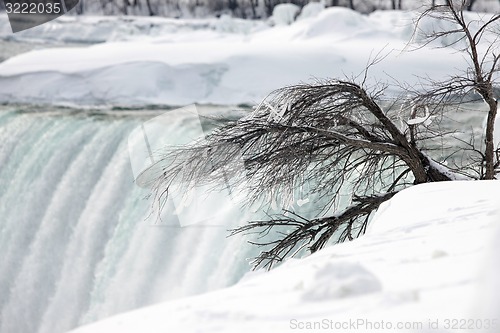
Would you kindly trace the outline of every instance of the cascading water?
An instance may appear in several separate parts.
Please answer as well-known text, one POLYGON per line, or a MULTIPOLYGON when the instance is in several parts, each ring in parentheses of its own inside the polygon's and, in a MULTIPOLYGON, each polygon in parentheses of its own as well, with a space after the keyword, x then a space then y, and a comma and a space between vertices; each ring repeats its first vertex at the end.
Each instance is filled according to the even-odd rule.
POLYGON ((21 112, 12 108, 0 110, 0 246, 0 333, 56 333, 124 311, 172 298, 190 295, 228 285, 238 280, 249 268, 244 259, 250 256, 251 250, 240 237, 227 238, 227 227, 175 227, 175 221, 157 225, 147 218, 150 203, 143 199, 147 192, 134 185, 127 149, 127 139, 132 130, 147 119, 143 114, 108 115, 62 110, 50 112, 21 112))

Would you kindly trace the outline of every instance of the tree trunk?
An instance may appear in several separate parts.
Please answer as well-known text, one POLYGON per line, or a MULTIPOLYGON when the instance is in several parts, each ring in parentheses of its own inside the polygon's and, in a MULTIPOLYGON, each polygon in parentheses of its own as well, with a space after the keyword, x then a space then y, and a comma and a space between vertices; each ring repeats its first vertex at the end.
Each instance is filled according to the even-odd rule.
POLYGON ((123 4, 122 11, 122 12, 124 15, 128 15, 128 8, 130 5, 129 1, 127 0, 125 0, 123 4))
POLYGON ((273 7, 273 1, 271 0, 264 0, 264 2, 267 14, 268 17, 272 16, 273 9, 274 5, 273 7))
POLYGON ((233 14, 233 15, 235 14, 235 10, 239 7, 238 1, 236 0, 229 0, 228 2, 228 6, 231 11, 233 14))
POLYGON ((486 129, 485 140, 486 147, 485 150, 485 156, 486 170, 484 178, 490 180, 495 178, 495 155, 494 136, 493 138, 494 130, 495 120, 497 116, 498 102, 492 96, 487 102, 489 106, 489 110, 486 129))
POLYGON ((150 1, 151 0, 146 0, 146 4, 148 9, 148 12, 149 16, 154 16, 154 11, 153 13, 152 7, 150 1))
MULTIPOLYGON (((83 3, 81 0, 76 7, 75 9, 77 14, 78 15, 82 15, 84 14, 84 10, 83 3)), ((0 7, 1 9, 1 5, 0 7)))
POLYGON ((250 0, 251 7, 252 13, 252 18, 255 19, 257 18, 256 9, 257 6, 258 8, 258 0, 250 0))

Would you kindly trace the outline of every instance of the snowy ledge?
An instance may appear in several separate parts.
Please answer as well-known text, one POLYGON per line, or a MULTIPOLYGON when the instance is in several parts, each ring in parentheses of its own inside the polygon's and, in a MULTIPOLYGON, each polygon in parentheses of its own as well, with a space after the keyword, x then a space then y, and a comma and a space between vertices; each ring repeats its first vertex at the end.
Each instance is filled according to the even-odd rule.
POLYGON ((366 235, 352 242, 330 247, 304 259, 289 261, 270 272, 255 272, 249 274, 233 287, 198 296, 157 305, 120 315, 77 329, 73 333, 206 332, 285 332, 302 331, 373 332, 380 330, 368 325, 386 325, 380 331, 403 332, 484 332, 500 312, 500 284, 497 278, 500 274, 500 243, 492 241, 500 236, 500 183, 495 181, 457 182, 425 184, 413 187, 398 194, 380 208, 366 235), (471 330, 456 330, 446 329, 449 320, 466 320, 471 330), (412 330, 398 329, 399 324, 412 326, 412 330))
MULTIPOLYGON (((89 46, 41 49, 15 56, 0 64, 0 103, 50 103, 59 104, 136 106, 152 104, 169 105, 184 105, 192 103, 234 105, 239 103, 256 104, 274 89, 314 78, 357 76, 363 71, 369 61, 379 53, 388 56, 370 71, 368 86, 380 80, 391 81, 391 77, 410 84, 418 83, 418 77, 431 76, 438 81, 466 67, 462 55, 450 49, 425 47, 414 52, 405 52, 414 29, 415 12, 383 11, 366 16, 350 10, 336 7, 327 9, 313 16, 302 19, 290 25, 279 25, 272 28, 262 23, 247 22, 226 17, 199 21, 139 18, 66 18, 54 21, 17 38, 38 38, 41 44, 56 42, 101 43, 89 46)), ((6 22, 0 22, 0 37, 5 38, 6 22)), ((465 13, 473 19, 490 14, 465 13)), ((422 29, 433 29, 433 22, 428 22, 422 29)))

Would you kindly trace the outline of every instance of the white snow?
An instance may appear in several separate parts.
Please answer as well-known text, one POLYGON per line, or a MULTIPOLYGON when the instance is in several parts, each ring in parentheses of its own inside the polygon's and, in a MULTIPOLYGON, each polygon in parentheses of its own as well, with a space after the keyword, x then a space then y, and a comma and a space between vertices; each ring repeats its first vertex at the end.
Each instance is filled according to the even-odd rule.
POLYGON ((325 5, 321 2, 311 2, 309 3, 303 7, 298 18, 297 19, 299 20, 316 17, 317 16, 325 9, 325 5))
POLYGON ((300 7, 294 4, 289 3, 285 4, 280 4, 273 8, 273 14, 271 20, 277 25, 289 25, 293 23, 296 19, 300 12, 300 7))
MULTIPOLYGON (((160 304, 117 316, 77 329, 73 333, 204 332, 289 332, 303 327, 305 331, 371 332, 380 331, 403 332, 457 332, 446 328, 447 319, 466 320, 471 327, 487 326, 488 321, 499 320, 500 309, 499 248, 497 239, 500 235, 500 183, 493 181, 459 182, 461 181, 424 184, 405 190, 383 205, 372 222, 366 235, 351 242, 329 247, 306 258, 289 260, 279 267, 269 272, 258 271, 249 274, 233 287, 198 296, 160 304), (383 319, 385 329, 377 330, 367 325, 380 325, 383 319), (399 329, 400 323, 413 326, 413 330, 399 329), (326 325, 312 330, 317 323, 326 325)), ((472 329, 459 332, 485 332, 487 329, 472 329)), ((498 332, 498 327, 489 331, 498 332)))
POLYGON ((271 27, 265 23, 239 20, 224 16, 219 19, 189 20, 128 17, 124 18, 72 17, 62 18, 21 34, 11 35, 7 33, 6 17, 0 17, 0 34, 4 39, 23 40, 36 40, 41 43, 82 42, 101 44, 33 50, 0 63, 0 102, 63 103, 86 105, 133 105, 156 104, 181 105, 193 103, 205 103, 231 105, 242 103, 257 104, 272 90, 288 85, 317 78, 356 76, 362 73, 367 63, 379 53, 387 58, 369 71, 367 84, 371 85, 378 80, 391 81, 391 77, 414 84, 422 77, 429 75, 438 80, 464 68, 464 57, 457 51, 446 49, 425 48, 412 52, 403 52, 412 36, 414 13, 393 11, 375 12, 367 16, 344 8, 329 8, 319 12, 318 6, 307 6, 303 13, 307 17, 288 25, 271 27))

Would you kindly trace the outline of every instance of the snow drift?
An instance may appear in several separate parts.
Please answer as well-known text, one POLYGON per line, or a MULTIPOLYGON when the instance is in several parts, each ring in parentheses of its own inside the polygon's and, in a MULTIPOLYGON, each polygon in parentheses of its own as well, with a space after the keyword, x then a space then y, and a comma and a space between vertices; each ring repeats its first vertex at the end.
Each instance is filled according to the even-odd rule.
POLYGON ((224 16, 219 19, 195 20, 179 20, 155 18, 62 18, 21 35, 10 38, 21 40, 37 40, 44 43, 57 42, 101 43, 96 45, 35 50, 12 58, 0 64, 0 102, 70 103, 84 105, 134 105, 157 104, 182 105, 197 102, 229 105, 241 103, 256 104, 271 91, 283 86, 317 78, 356 76, 362 73, 367 63, 379 53, 387 56, 384 61, 370 70, 368 80, 373 83, 375 79, 391 81, 391 77, 411 83, 428 74, 437 79, 447 76, 465 66, 462 56, 450 49, 424 48, 414 52, 403 52, 412 36, 414 13, 392 11, 374 12, 368 16, 343 8, 329 8, 322 11, 316 7, 305 13, 294 24, 271 27, 261 22, 249 22, 224 16))
POLYGON ((373 332, 369 325, 380 325, 384 320, 386 330, 397 332, 436 331, 436 322, 441 332, 452 331, 447 328, 451 319, 465 320, 474 327, 469 332, 495 331, 493 321, 499 319, 498 247, 494 237, 500 232, 500 214, 499 210, 500 185, 497 181, 458 182, 421 184, 401 192, 381 207, 366 235, 351 242, 327 248, 302 260, 290 260, 273 271, 248 273, 237 285, 227 289, 158 305, 121 315, 75 330, 74 333, 193 332, 286 332, 320 322, 324 330, 329 329, 345 332, 373 332))

